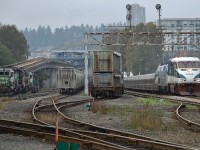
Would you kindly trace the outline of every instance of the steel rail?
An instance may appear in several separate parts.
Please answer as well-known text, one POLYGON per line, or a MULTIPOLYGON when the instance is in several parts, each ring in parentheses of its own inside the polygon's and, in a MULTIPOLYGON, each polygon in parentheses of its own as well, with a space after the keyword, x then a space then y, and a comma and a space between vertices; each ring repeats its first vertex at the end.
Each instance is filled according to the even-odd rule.
POLYGON ((188 127, 193 130, 198 130, 199 132, 200 128, 200 124, 193 122, 192 121, 187 119, 182 116, 181 115, 181 109, 185 107, 185 104, 181 103, 177 109, 176 110, 176 115, 177 119, 188 127))
MULTIPOLYGON (((131 148, 129 148, 116 144, 115 144, 105 141, 95 138, 91 137, 78 133, 74 132, 71 130, 64 128, 59 127, 59 131, 64 133, 64 135, 73 135, 73 136, 89 140, 89 141, 93 141, 101 143, 106 145, 110 145, 118 148, 127 150, 131 150, 131 148)), ((48 123, 42 121, 38 119, 37 118, 35 115, 35 111, 38 107, 38 102, 39 102, 42 100, 38 100, 35 104, 32 110, 32 113, 34 120, 40 123, 48 126, 51 127, 55 128, 55 126, 48 123)), ((63 97, 59 97, 54 100, 58 100, 62 98, 63 97)), ((51 105, 47 104, 49 105, 45 105, 48 106, 46 107, 53 106, 53 104, 51 105)), ((39 108, 44 108, 44 106, 43 106, 39 108)), ((61 104, 60 102, 59 104, 61 104)))
POLYGON ((147 93, 135 92, 126 90, 125 93, 125 94, 135 96, 147 98, 147 97, 160 98, 173 101, 174 102, 178 103, 182 102, 190 104, 199 105, 200 105, 200 101, 197 99, 192 99, 187 97, 175 96, 163 95, 153 94, 147 93))
MULTIPOLYGON (((158 140, 151 138, 143 136, 136 135, 124 132, 106 128, 104 128, 94 125, 90 124, 80 121, 68 117, 62 113, 59 109, 61 109, 61 107, 57 108, 55 101, 54 102, 54 106, 58 113, 67 119, 69 122, 79 126, 83 127, 87 129, 91 129, 93 131, 97 131, 99 132, 93 132, 78 130, 74 130, 72 131, 76 132, 89 135, 90 136, 92 135, 96 137, 98 134, 98 139, 100 134, 101 134, 102 139, 108 140, 109 138, 114 139, 118 142, 122 142, 127 144, 139 145, 139 146, 155 148, 160 149, 182 149, 194 149, 188 146, 172 143, 164 141, 158 140), (98 131, 102 132, 104 133, 99 133, 100 132, 98 131)), ((65 107, 64 105, 63 107, 65 107)))
MULTIPOLYGON (((41 125, 34 125, 35 128, 30 130, 25 128, 13 126, 4 125, 0 125, 0 130, 5 131, 3 132, 13 133, 21 135, 33 137, 45 139, 49 140, 54 141, 55 137, 55 134, 47 133, 45 129, 45 132, 35 130, 36 128, 37 127, 41 125)), ((78 144, 82 147, 89 149, 93 148, 94 149, 100 150, 104 149, 113 150, 122 150, 120 149, 130 150, 130 149, 123 147, 118 147, 110 145, 104 144, 98 142, 92 141, 87 140, 83 138, 82 139, 80 138, 69 137, 68 135, 66 136, 60 135, 58 136, 59 140, 59 141, 66 142, 74 143, 78 144)), ((20 123, 23 124, 22 126, 24 126, 25 123, 20 123)), ((49 127, 44 127, 47 128, 51 128, 49 127)), ((9 121, 10 123, 12 122, 10 121, 9 121)), ((40 128, 42 128, 41 126, 40 128)), ((30 123, 29 124, 30 126, 30 123)))

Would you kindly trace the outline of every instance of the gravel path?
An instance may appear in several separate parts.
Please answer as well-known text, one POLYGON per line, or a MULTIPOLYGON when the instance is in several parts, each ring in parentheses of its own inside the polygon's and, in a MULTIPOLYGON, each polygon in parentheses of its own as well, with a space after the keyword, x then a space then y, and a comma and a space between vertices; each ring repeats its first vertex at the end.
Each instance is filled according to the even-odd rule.
MULTIPOLYGON (((65 113, 78 120, 82 120, 82 121, 95 124, 103 127, 112 128, 133 133, 147 136, 171 142, 183 144, 196 147, 200 150, 200 133, 191 132, 182 127, 175 117, 174 113, 176 106, 167 106, 157 105, 153 106, 149 105, 148 107, 143 105, 139 100, 130 96, 123 95, 121 98, 99 102, 96 106, 104 108, 96 112, 87 110, 86 105, 82 105, 71 108, 66 108, 65 113), (160 120, 162 121, 160 128, 154 129, 150 129, 134 128, 128 127, 128 122, 135 119, 130 117, 134 109, 139 110, 146 110, 147 108, 156 111, 161 112, 160 120)), ((34 98, 21 101, 7 101, 2 105, 0 105, 0 119, 7 119, 25 121, 32 122, 31 114, 31 110, 34 104, 38 98, 34 98)), ((9 150, 15 148, 14 150, 20 150, 27 149, 24 147, 30 147, 31 150, 37 149, 53 149, 54 143, 47 141, 30 138, 19 136, 7 134, 0 134, 0 149, 9 150), (11 144, 7 144, 9 140, 11 144)), ((182 114, 189 117, 188 120, 191 115, 193 120, 197 120, 199 118, 199 111, 191 112, 186 112, 182 114), (198 117, 193 117, 197 115, 198 117)), ((77 99, 84 99, 87 97, 81 96, 72 96, 69 100, 73 101, 77 99)), ((2 101, 0 98, 0 103, 2 101)))
POLYGON ((4 134, 0 134, 0 150, 53 150, 54 146, 54 143, 44 140, 40 140, 28 137, 19 136, 19 135, 4 134))
MULTIPOLYGON (((0 150, 53 150, 55 145, 53 142, 47 141, 44 139, 37 139, 29 137, 26 137, 18 135, 0 133, 0 150)), ((0 98, 0 118, 3 119, 7 119, 19 121, 23 121, 32 122, 31 113, 32 108, 34 104, 39 98, 33 98, 25 100, 20 101, 18 100, 9 100, 6 98, 0 98)), ((46 97, 50 97, 48 96, 43 96, 46 97)))

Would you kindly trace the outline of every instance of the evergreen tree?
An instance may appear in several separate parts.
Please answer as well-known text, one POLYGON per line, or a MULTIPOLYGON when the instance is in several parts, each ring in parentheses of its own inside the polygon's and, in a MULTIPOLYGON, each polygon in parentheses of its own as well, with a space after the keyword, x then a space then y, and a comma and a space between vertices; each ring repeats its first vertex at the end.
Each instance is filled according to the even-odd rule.
POLYGON ((13 54, 13 55, 17 61, 21 61, 26 59, 28 55, 28 46, 27 41, 23 33, 19 31, 18 30, 14 25, 0 25, 0 42, 8 48, 13 54))
POLYGON ((12 53, 5 45, 0 43, 0 66, 11 64, 15 62, 16 62, 16 61, 12 53))

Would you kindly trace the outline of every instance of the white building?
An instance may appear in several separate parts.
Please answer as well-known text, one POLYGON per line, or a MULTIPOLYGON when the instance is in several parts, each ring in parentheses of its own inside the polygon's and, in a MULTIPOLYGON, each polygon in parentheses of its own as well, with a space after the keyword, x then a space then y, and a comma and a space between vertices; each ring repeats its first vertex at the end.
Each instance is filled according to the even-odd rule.
POLYGON ((166 52, 170 52, 191 51, 195 51, 200 50, 200 34, 195 34, 195 32, 199 32, 200 30, 200 18, 167 18, 161 20, 161 28, 162 28, 164 33, 167 32, 169 33, 170 32, 175 34, 164 34, 164 45, 163 50, 166 52), (182 33, 186 32, 189 34, 184 34, 182 33))

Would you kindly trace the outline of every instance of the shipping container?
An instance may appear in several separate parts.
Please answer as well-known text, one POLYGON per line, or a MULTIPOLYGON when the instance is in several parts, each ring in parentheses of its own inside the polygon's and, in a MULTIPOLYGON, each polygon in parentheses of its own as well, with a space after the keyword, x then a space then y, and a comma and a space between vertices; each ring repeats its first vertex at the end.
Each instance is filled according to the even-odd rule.
POLYGON ((111 50, 99 50, 97 51, 93 51, 93 71, 94 73, 101 72, 107 72, 120 73, 122 69, 121 66, 121 54, 117 53, 118 52, 114 52, 111 50))

